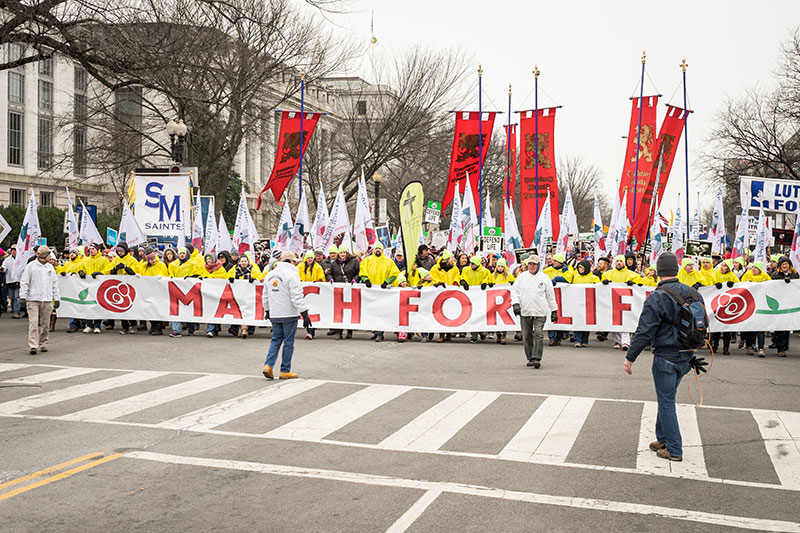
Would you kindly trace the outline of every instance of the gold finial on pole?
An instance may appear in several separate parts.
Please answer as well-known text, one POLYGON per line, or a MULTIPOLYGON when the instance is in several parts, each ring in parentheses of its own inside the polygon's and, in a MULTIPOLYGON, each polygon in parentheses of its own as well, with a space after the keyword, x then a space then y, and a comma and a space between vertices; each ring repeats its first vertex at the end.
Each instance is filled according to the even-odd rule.
POLYGON ((533 72, 535 79, 538 79, 540 72, 538 68, 538 65, 535 65, 533 72))
POLYGON ((301 80, 305 81, 305 70, 303 69, 301 69, 301 80))
POLYGON ((646 63, 646 54, 644 49, 643 51, 641 60, 643 65, 644 64, 646 63))
POLYGON ((508 95, 511 96, 512 92, 512 86, 509 82, 508 95))
POLYGON ((685 56, 683 59, 682 57, 682 62, 680 65, 681 68, 683 73, 685 73, 687 68, 688 68, 688 64, 686 61, 685 56))
POLYGON ((482 77, 483 69, 482 71, 482 66, 483 65, 479 64, 478 71, 478 76, 481 77, 482 77))

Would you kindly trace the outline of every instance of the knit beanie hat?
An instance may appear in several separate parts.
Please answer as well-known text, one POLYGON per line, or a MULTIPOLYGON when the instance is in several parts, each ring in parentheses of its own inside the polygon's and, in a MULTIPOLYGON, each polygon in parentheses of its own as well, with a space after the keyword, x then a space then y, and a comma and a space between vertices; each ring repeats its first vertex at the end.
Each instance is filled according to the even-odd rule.
POLYGON ((677 257, 672 252, 663 252, 658 258, 656 265, 657 272, 663 277, 668 277, 677 276, 679 268, 677 257))

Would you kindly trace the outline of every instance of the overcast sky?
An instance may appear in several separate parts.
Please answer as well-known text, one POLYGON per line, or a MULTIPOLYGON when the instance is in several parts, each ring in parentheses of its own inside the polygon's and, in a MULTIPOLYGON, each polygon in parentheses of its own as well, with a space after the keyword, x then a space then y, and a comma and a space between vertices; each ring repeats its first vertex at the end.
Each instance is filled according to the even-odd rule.
MULTIPOLYGON (((494 2, 429 0, 381 1, 351 0, 348 14, 332 17, 342 28, 368 41, 370 37, 370 12, 374 10, 374 31, 380 48, 394 50, 421 42, 437 49, 460 45, 483 67, 484 108, 506 110, 508 83, 513 85, 512 110, 533 108, 533 95, 523 100, 533 89, 533 66, 539 64, 540 107, 556 104, 565 106, 556 116, 556 157, 581 155, 602 170, 609 194, 621 175, 630 113, 630 102, 640 78, 642 49, 647 51, 646 71, 645 94, 662 93, 658 109, 659 128, 668 102, 683 107, 680 62, 686 56, 689 107, 695 111, 689 118, 689 167, 692 209, 699 189, 707 204, 713 196, 703 189, 696 161, 716 115, 727 98, 742 95, 745 88, 757 85, 772 87, 781 44, 800 21, 800 2, 796 0, 757 2, 737 0, 713 1, 674 1, 667 3, 575 1, 550 2, 508 1, 494 2)), ((668 212, 685 188, 684 149, 681 143, 669 181, 662 211, 668 212)), ((507 114, 497 118, 505 124, 507 114)))

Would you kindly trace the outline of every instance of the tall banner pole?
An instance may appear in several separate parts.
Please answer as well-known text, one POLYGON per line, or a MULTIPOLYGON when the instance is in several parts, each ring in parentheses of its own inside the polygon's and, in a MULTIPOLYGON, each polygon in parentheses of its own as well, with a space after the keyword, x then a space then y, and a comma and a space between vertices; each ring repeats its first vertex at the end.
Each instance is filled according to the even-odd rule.
MULTIPOLYGON (((688 222, 689 212, 689 176, 688 153, 688 114, 689 114, 687 102, 686 77, 686 70, 688 66, 684 57, 680 66, 682 70, 683 88, 684 112, 684 137, 685 159, 685 176, 686 198, 686 216, 688 222)), ((688 239, 689 224, 686 224, 688 239)))
POLYGON ((479 225, 480 231, 479 235, 483 235, 483 206, 482 183, 482 102, 482 68, 479 64, 478 72, 479 84, 478 83, 479 97, 479 180, 478 184, 479 192, 479 225))
POLYGON ((508 96, 508 113, 507 130, 506 139, 507 151, 506 182, 506 197, 505 199, 507 205, 509 200, 510 176, 510 142, 509 144, 511 129, 510 131, 511 123, 511 103, 512 87, 509 83, 508 96))
POLYGON ((538 79, 540 72, 536 64, 533 72, 535 80, 535 85, 534 89, 535 97, 534 115, 535 135, 535 178, 536 204, 535 215, 536 227, 538 227, 539 205, 538 171, 539 161, 538 138, 538 79))
POLYGON ((633 202, 631 224, 633 225, 635 221, 636 209, 637 204, 636 200, 638 185, 638 172, 641 135, 642 107, 643 109, 643 92, 645 71, 646 55, 644 49, 641 60, 642 61, 641 78, 640 89, 639 110, 637 134, 637 146, 635 162, 635 167, 633 189, 633 202))
POLYGON ((302 180, 303 166, 304 144, 304 131, 303 127, 304 113, 304 82, 305 74, 304 70, 301 70, 301 91, 300 114, 300 148, 299 171, 299 191, 298 202, 302 196, 302 180))

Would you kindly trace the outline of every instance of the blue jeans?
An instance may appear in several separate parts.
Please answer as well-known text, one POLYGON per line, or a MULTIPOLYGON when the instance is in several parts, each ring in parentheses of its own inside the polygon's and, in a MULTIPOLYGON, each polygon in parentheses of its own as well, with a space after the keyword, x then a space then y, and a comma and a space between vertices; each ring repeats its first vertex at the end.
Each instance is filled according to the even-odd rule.
POLYGON ((218 334, 220 330, 220 325, 218 324, 211 324, 211 323, 207 325, 206 333, 218 334))
POLYGON ((11 309, 13 313, 20 313, 20 306, 19 291, 20 293, 19 283, 15 283, 13 286, 7 287, 7 294, 11 301, 11 309))
POLYGON ((295 337, 297 329, 297 320, 289 322, 272 322, 272 337, 265 364, 266 365, 274 368, 281 345, 283 343, 283 348, 281 360, 281 372, 291 372, 291 362, 294 349, 295 337))
POLYGON ((574 333, 575 339, 575 343, 586 344, 588 344, 589 336, 589 332, 587 331, 577 331, 575 332, 574 333))
MULTIPOLYGON (((183 324, 182 322, 172 322, 171 326, 172 326, 173 333, 179 334, 182 332, 183 324)), ((193 333, 196 329, 196 324, 192 323, 186 323, 187 331, 193 333)))
POLYGON ((86 321, 86 325, 87 327, 91 327, 93 329, 99 329, 101 324, 101 320, 99 319, 95 319, 97 320, 88 320, 86 321))
POLYGON ((675 401, 677 388, 683 376, 691 370, 688 361, 680 363, 668 361, 662 357, 653 356, 652 370, 658 403, 658 411, 655 428, 657 441, 665 444, 670 454, 674 456, 682 457, 682 441, 676 411, 675 401))
POLYGON ((557 341, 561 341, 562 339, 566 337, 565 332, 560 330, 556 331, 552 330, 548 332, 548 336, 549 340, 557 341))

